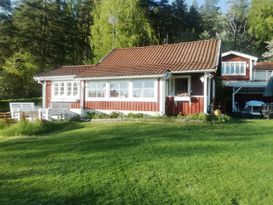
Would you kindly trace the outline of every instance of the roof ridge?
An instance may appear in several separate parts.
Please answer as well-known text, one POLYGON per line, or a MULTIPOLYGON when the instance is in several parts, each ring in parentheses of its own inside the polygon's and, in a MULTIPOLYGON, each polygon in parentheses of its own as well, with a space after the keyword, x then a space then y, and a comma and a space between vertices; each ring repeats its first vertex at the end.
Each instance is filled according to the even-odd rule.
POLYGON ((78 66, 85 67, 94 66, 97 64, 80 64, 76 65, 62 65, 56 68, 63 68, 76 67, 80 67, 78 66))
POLYGON ((134 49, 148 48, 155 47, 163 46, 176 45, 180 45, 191 44, 199 42, 205 42, 210 41, 221 40, 217 38, 212 38, 214 39, 198 40, 187 42, 172 43, 168 44, 153 45, 141 46, 132 47, 118 48, 113 49, 115 50, 119 50, 134 49))

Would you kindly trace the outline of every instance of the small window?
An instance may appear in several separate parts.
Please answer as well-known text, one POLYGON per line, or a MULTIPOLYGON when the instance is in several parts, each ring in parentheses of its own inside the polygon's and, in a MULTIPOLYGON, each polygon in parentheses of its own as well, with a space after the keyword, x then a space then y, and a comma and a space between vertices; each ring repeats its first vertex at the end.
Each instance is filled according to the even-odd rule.
POLYGON ((127 80, 124 80, 120 81, 111 81, 110 84, 110 97, 114 97, 127 98, 128 96, 128 90, 129 82, 127 80))
POLYGON ((222 62, 222 75, 245 75, 246 67, 246 66, 245 62, 222 62))
POLYGON ((188 78, 176 78, 175 81, 175 96, 187 96, 189 95, 188 90, 188 78))
POLYGON ((88 88, 88 96, 91 97, 100 98, 104 98, 106 95, 106 82, 102 81, 99 81, 95 82, 90 82, 88 88))
POLYGON ((142 98, 140 97, 147 98, 153 98, 155 94, 154 93, 154 80, 150 80, 150 79, 148 80, 134 80, 133 83, 133 97, 136 98, 142 98))

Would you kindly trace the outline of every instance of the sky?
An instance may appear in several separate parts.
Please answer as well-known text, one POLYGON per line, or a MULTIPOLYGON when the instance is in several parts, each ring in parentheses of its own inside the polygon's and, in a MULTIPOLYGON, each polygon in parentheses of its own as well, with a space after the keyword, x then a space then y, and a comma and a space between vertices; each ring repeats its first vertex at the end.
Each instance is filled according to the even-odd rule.
MULTIPOLYGON (((219 0, 219 5, 218 5, 224 13, 227 12, 228 7, 226 2, 228 1, 226 0, 219 0)), ((204 2, 204 0, 196 0, 199 6, 201 6, 204 2)), ((186 2, 189 6, 192 5, 193 0, 186 0, 186 2)), ((170 2, 172 1, 174 0, 170 0, 170 2)))

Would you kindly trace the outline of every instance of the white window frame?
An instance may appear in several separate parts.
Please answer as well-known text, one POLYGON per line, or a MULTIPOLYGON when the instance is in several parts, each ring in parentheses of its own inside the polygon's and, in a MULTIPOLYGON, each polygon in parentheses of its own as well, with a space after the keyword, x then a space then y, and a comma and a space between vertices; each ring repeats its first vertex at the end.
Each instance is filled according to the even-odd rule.
MULTIPOLYGON (((109 81, 109 98, 114 99, 124 99, 129 98, 130 93, 128 92, 130 92, 129 85, 130 81, 125 79, 125 80, 113 80, 109 81), (122 82, 126 81, 128 85, 127 89, 128 95, 127 97, 119 97, 121 96, 117 97, 112 97, 111 94, 111 84, 112 82, 116 82, 120 83, 122 81, 124 81, 122 82)), ((124 90, 122 89, 120 89, 120 84, 119 85, 119 93, 120 91, 120 90, 124 90)))
POLYGON ((221 75, 224 76, 245 76, 246 74, 246 62, 244 61, 223 61, 221 67, 222 68, 221 71, 221 75), (239 73, 239 74, 235 72, 232 73, 227 73, 226 70, 226 66, 229 62, 230 65, 231 63, 234 64, 234 71, 235 71, 235 67, 236 63, 243 64, 244 68, 244 72, 243 73, 239 73))
POLYGON ((170 95, 178 97, 179 97, 181 96, 176 96, 175 93, 175 83, 176 79, 183 78, 187 78, 188 80, 188 96, 191 96, 191 75, 183 75, 181 76, 176 76, 172 77, 169 81, 169 91, 170 95))
POLYGON ((106 98, 109 98, 109 90, 108 92, 109 88, 109 84, 108 82, 104 80, 99 80, 101 81, 92 81, 86 82, 86 99, 91 99, 95 101, 100 101, 101 99, 101 101, 106 98), (92 82, 100 82, 105 83, 105 93, 104 97, 90 97, 89 94, 89 83, 91 83, 92 82))
POLYGON ((110 97, 110 82, 115 80, 113 80, 103 81, 106 82, 106 93, 105 97, 96 98, 94 97, 89 97, 88 94, 88 83, 93 81, 86 81, 85 84, 86 89, 85 93, 85 97, 86 101, 118 101, 137 102, 157 102, 158 100, 158 91, 159 81, 158 79, 150 78, 146 78, 140 79, 142 78, 138 78, 134 79, 125 79, 129 81, 128 86, 128 97, 110 97), (140 97, 142 98, 133 97, 133 81, 136 80, 153 80, 154 82, 154 97, 150 98, 140 97))
POLYGON ((51 92, 52 101, 56 101, 73 102, 79 100, 80 94, 80 86, 78 82, 74 81, 52 81, 51 92), (59 95, 60 93, 60 86, 63 82, 64 84, 64 95, 59 95), (71 83, 71 94, 69 95, 67 95, 68 89, 68 83, 71 83), (58 84, 58 95, 55 95, 55 85, 58 84), (77 93, 78 94, 74 95, 74 87, 75 83, 77 86, 77 93))

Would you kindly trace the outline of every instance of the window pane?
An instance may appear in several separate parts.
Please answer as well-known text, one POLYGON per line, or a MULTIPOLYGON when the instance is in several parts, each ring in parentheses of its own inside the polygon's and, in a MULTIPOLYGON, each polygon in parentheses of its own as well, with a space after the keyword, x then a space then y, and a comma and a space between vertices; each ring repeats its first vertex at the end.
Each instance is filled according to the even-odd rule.
POLYGON ((149 98, 154 97, 154 80, 146 79, 148 80, 137 80, 133 81, 133 97, 140 97, 149 98))
POLYGON ((78 84, 77 83, 73 83, 73 96, 77 96, 78 94, 78 84))
POLYGON ((54 83, 54 95, 57 96, 58 96, 58 83, 54 83))
POLYGON ((119 97, 119 82, 117 81, 114 81, 110 82, 110 97, 119 97))
POLYGON ((176 79, 175 80, 175 95, 179 96, 183 96, 188 95, 188 78, 178 78, 176 79))
POLYGON ((63 82, 61 83, 60 84, 60 95, 63 96, 64 94, 65 85, 64 84, 66 83, 63 82))
POLYGON ((257 80, 266 80, 266 71, 255 71, 254 76, 256 81, 257 80))
POLYGON ((243 63, 241 63, 240 66, 240 73, 243 74, 245 73, 245 66, 244 68, 245 64, 243 63))
POLYGON ((69 82, 67 84, 67 94, 69 97, 72 93, 72 84, 73 83, 69 82))
POLYGON ((96 82, 89 82, 88 87, 88 96, 91 97, 105 97, 106 89, 106 82, 100 81, 96 82))

